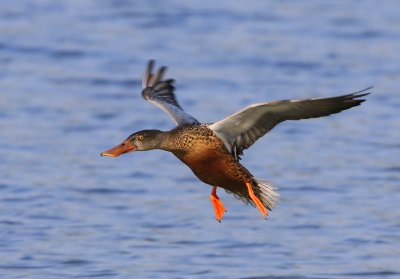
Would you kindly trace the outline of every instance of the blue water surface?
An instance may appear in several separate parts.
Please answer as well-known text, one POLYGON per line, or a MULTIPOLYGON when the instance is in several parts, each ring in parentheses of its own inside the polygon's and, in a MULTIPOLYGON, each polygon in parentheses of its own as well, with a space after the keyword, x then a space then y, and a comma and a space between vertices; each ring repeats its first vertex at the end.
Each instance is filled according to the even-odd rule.
POLYGON ((349 278, 400 278, 400 123, 399 119, 400 57, 400 1, 219 1, 37 0, 0 2, 0 278, 349 278), (160 151, 134 153, 116 158, 100 158, 101 152, 119 143, 132 132, 148 128, 169 130, 175 126, 164 112, 141 99, 140 79, 149 58, 170 67, 167 76, 176 79, 178 100, 187 111, 203 122, 216 121, 252 103, 291 98, 325 97, 353 92, 373 85, 373 92, 361 106, 327 118, 281 124, 245 152, 243 163, 257 177, 273 181, 279 187, 281 201, 268 220, 263 220, 255 208, 245 205, 223 191, 218 192, 228 211, 221 223, 216 222, 209 199, 210 187, 197 180, 189 169, 168 153, 160 151))

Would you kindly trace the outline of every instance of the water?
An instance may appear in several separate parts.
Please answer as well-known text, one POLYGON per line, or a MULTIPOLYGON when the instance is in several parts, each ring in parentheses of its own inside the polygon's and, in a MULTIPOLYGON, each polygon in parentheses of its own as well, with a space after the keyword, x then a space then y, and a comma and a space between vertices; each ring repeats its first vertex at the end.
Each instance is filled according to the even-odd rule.
POLYGON ((400 151, 400 133, 398 88, 400 79, 400 22, 398 1, 293 2, 285 1, 197 1, 63 1, 2 1, 0 5, 0 89, 0 278, 7 278, 400 278, 400 236, 400 151), (228 210, 222 223, 215 222, 208 196, 211 188, 197 180, 188 169, 170 154, 159 151, 133 154, 116 158, 100 158, 99 153, 118 143, 132 132, 147 128, 170 129, 174 125, 163 112, 143 101, 140 96, 140 80, 146 63, 151 57, 170 68, 167 76, 177 79, 177 95, 183 107, 201 121, 212 123, 252 103, 269 100, 328 96, 353 92, 374 85, 373 93, 362 106, 328 118, 281 124, 246 152, 243 162, 257 177, 271 180, 280 187, 281 202, 268 221, 263 220, 256 209, 244 205, 222 191, 218 192, 228 210))

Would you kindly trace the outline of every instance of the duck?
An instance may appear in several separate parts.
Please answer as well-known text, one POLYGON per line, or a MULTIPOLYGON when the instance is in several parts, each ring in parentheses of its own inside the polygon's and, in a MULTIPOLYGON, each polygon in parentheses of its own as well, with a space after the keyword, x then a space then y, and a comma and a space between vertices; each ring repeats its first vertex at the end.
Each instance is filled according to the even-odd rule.
POLYGON ((155 129, 143 130, 133 133, 115 147, 101 153, 101 156, 115 157, 128 153, 158 149, 170 152, 188 167, 199 180, 212 187, 209 197, 214 211, 215 219, 220 222, 227 210, 217 194, 218 187, 222 188, 244 202, 257 208, 263 218, 267 219, 269 212, 277 205, 279 197, 276 186, 272 182, 254 177, 251 172, 240 163, 243 152, 250 147, 260 138, 270 131, 278 124, 288 120, 297 120, 323 117, 349 109, 359 105, 366 100, 361 98, 368 95, 370 87, 354 93, 325 98, 295 99, 255 103, 217 122, 205 124, 200 122, 194 117, 183 110, 175 95, 174 79, 165 79, 166 66, 161 67, 153 73, 155 60, 149 60, 142 81, 142 97, 149 102, 165 111, 172 119, 176 123, 176 127, 168 131, 163 131, 155 129))

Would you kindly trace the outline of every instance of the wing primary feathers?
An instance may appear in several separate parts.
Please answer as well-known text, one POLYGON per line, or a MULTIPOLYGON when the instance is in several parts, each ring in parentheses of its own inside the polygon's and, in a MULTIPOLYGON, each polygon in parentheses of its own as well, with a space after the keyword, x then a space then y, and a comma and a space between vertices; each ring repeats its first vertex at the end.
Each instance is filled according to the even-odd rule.
POLYGON ((168 67, 162 66, 159 70, 155 76, 153 76, 150 82, 151 86, 153 87, 159 83, 163 76, 167 68, 168 67))
POLYGON ((142 97, 146 100, 152 103, 167 112, 178 125, 195 124, 200 124, 195 118, 185 112, 179 104, 175 96, 174 91, 175 87, 173 85, 175 79, 169 79, 163 80, 167 67, 163 66, 159 68, 157 72, 154 75, 153 72, 155 61, 153 60, 149 60, 142 81, 142 97))
POLYGON ((154 66, 155 61, 152 59, 153 60, 149 60, 143 77, 142 84, 142 88, 146 88, 148 85, 152 77, 152 73, 154 66))
POLYGON ((362 90, 348 94, 349 95, 359 95, 356 97, 362 97, 367 95, 371 93, 358 94, 372 89, 373 87, 374 86, 370 86, 362 90))

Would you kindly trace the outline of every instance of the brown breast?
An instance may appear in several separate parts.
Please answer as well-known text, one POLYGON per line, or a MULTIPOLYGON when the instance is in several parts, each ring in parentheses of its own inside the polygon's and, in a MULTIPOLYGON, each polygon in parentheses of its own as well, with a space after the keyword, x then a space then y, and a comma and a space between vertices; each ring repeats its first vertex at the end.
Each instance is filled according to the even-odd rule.
POLYGON ((189 167, 198 178, 205 183, 214 186, 219 186, 239 195, 247 197, 247 193, 245 183, 252 180, 252 176, 229 152, 220 138, 218 138, 207 126, 202 125, 198 126, 190 126, 185 129, 181 129, 175 132, 179 139, 171 152, 189 167))

